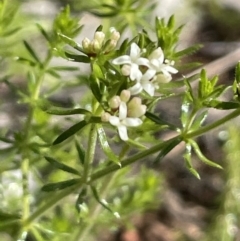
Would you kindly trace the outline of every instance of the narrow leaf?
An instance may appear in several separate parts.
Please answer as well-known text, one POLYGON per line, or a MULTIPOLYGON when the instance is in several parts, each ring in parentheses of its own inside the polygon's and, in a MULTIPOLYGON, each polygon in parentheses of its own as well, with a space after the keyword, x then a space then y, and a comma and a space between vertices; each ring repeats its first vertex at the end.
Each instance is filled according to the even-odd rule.
POLYGON ((161 150, 160 152, 156 158, 153 163, 157 163, 161 161, 163 158, 164 157, 176 146, 182 141, 180 138, 176 138, 178 139, 173 139, 170 143, 166 144, 161 150))
POLYGON ((85 127, 88 123, 84 120, 72 126, 57 137, 55 141, 54 140, 53 145, 55 145, 59 144, 65 140, 72 136, 85 127))
POLYGON ((76 71, 80 69, 78 67, 68 66, 54 66, 56 67, 51 67, 51 69, 59 71, 76 71))
POLYGON ((77 175, 81 176, 80 175, 80 174, 77 170, 62 163, 57 161, 57 160, 51 157, 45 156, 45 159, 56 168, 66 172, 71 173, 77 175))
POLYGON ((204 122, 206 119, 208 115, 208 111, 206 110, 204 111, 198 116, 196 118, 194 121, 193 125, 191 126, 191 130, 196 130, 201 127, 204 122))
POLYGON ((105 154, 109 159, 110 160, 121 166, 121 162, 120 164, 119 159, 115 154, 110 147, 108 142, 107 139, 105 132, 101 125, 98 124, 97 127, 98 137, 102 148, 105 154))
POLYGON ((170 127, 168 128, 171 129, 175 130, 176 128, 175 126, 170 123, 167 122, 163 120, 159 117, 152 113, 147 111, 145 114, 146 117, 151 120, 155 123, 161 125, 170 127))
POLYGON ((41 25, 37 23, 36 25, 45 39, 46 39, 48 43, 51 43, 51 40, 49 36, 42 26, 41 25))
POLYGON ((204 156, 200 150, 200 149, 196 142, 192 140, 190 141, 192 142, 190 142, 192 146, 193 147, 196 154, 201 161, 210 166, 217 167, 215 168, 223 169, 222 166, 221 166, 218 164, 214 162, 213 162, 204 156))
POLYGON ((49 107, 51 108, 44 109, 42 110, 49 114, 56 115, 67 115, 84 114, 89 114, 90 112, 88 110, 79 108, 73 109, 69 109, 57 107, 49 107))
POLYGON ((200 180, 200 176, 198 172, 193 168, 191 159, 192 149, 192 148, 191 144, 187 143, 186 144, 186 150, 184 155, 183 155, 185 162, 185 164, 187 168, 196 178, 200 180))
POLYGON ((23 43, 24 43, 25 47, 33 58, 34 59, 35 59, 37 63, 41 63, 41 62, 37 55, 33 49, 28 43, 28 42, 24 40, 23 43))
POLYGON ((65 56, 71 60, 75 61, 76 62, 86 63, 90 63, 90 58, 88 56, 84 55, 78 55, 66 52, 65 51, 65 56))
POLYGON ((75 146, 77 150, 79 159, 82 165, 84 164, 85 158, 85 152, 83 148, 78 142, 76 139, 75 144, 75 146))
POLYGON ((97 202, 102 205, 105 209, 112 213, 113 213, 113 212, 108 205, 107 202, 106 202, 102 200, 100 200, 100 198, 96 189, 94 186, 91 186, 91 189, 94 196, 97 202))
POLYGON ((45 185, 40 189, 43 191, 48 192, 61 190, 67 188, 76 184, 80 182, 81 179, 79 178, 77 179, 72 179, 60 182, 54 183, 50 183, 45 185))
POLYGON ((240 103, 236 102, 224 102, 216 100, 212 100, 206 103, 204 101, 204 104, 205 106, 217 109, 224 110, 235 109, 240 108, 240 103))

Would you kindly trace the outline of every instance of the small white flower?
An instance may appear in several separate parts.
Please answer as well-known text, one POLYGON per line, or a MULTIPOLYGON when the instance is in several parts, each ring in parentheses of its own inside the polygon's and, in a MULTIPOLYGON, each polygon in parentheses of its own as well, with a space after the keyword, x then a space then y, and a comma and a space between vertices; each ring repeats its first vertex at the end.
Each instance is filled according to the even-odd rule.
POLYGON ((134 127, 138 126, 142 124, 142 120, 138 118, 135 118, 127 117, 127 105, 125 102, 121 102, 120 106, 119 107, 119 116, 110 116, 109 119, 110 124, 117 127, 120 138, 124 141, 126 141, 128 140, 127 127, 134 127))
POLYGON ((129 88, 129 92, 130 91, 132 95, 135 95, 141 92, 143 91, 141 90, 145 90, 150 96, 154 96, 155 87, 156 87, 154 82, 152 80, 154 77, 156 73, 156 71, 151 69, 148 69, 141 77, 139 81, 133 86, 129 88))
MULTIPOLYGON (((175 74, 179 71, 170 65, 175 63, 174 62, 166 60, 164 64, 164 54, 161 48, 159 47, 151 53, 149 57, 150 64, 150 68, 156 71, 156 73, 162 72, 163 76, 164 74, 168 80, 170 76, 171 77, 170 73, 173 74, 175 74)), ((170 79, 171 81, 171 78, 170 79)))
POLYGON ((132 43, 130 49, 130 55, 124 55, 117 58, 112 61, 113 64, 118 65, 129 65, 130 67, 129 75, 131 80, 135 80, 139 81, 142 75, 142 74, 139 68, 139 65, 149 66, 149 60, 145 58, 141 57, 141 51, 139 47, 136 43, 132 43))

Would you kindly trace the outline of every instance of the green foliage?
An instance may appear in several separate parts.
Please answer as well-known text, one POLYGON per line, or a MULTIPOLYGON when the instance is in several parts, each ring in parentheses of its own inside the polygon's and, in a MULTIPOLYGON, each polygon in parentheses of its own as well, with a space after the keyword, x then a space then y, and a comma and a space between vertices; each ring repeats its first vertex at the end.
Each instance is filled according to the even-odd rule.
MULTIPOLYGON (((15 128, 11 126, 0 131, 0 144, 4 144, 0 149, 0 173, 3 174, 0 194, 4 199, 3 205, 0 209, 0 232, 4 231, 15 240, 25 241, 32 237, 37 240, 88 240, 91 232, 99 231, 105 224, 115 228, 120 221, 125 222, 134 214, 154 207, 161 190, 162 178, 158 171, 149 169, 143 164, 136 173, 132 173, 131 165, 142 159, 147 163, 157 164, 171 151, 182 142, 186 143, 184 156, 186 167, 199 180, 200 176, 193 165, 191 159, 193 151, 203 163, 218 168, 223 168, 218 164, 206 158, 197 143, 195 138, 240 115, 239 99, 240 65, 236 67, 235 81, 233 86, 218 85, 218 77, 208 78, 205 70, 196 75, 168 83, 181 68, 181 59, 197 50, 199 46, 190 47, 184 50, 176 50, 182 26, 175 26, 174 15, 167 21, 156 17, 154 36, 146 22, 148 14, 154 5, 150 5, 145 11, 146 0, 137 1, 113 0, 106 3, 99 1, 94 7, 86 4, 84 9, 97 16, 107 18, 120 32, 114 29, 103 32, 104 26, 100 25, 95 32, 92 40, 84 38, 80 44, 75 39, 82 29, 77 18, 71 16, 69 6, 61 10, 54 20, 51 28, 47 30, 39 23, 35 26, 38 32, 45 40, 45 49, 43 55, 35 42, 27 37, 21 43, 21 51, 10 53, 0 50, 2 58, 14 56, 16 62, 22 69, 23 88, 19 88, 14 80, 18 75, 17 70, 10 77, 4 69, 1 82, 18 97, 18 103, 27 107, 24 119, 19 117, 19 127, 15 128), (182 122, 167 121, 159 113, 159 106, 165 101, 171 101, 174 96, 181 104, 178 119, 182 122), (57 94, 63 97, 68 97, 68 86, 83 88, 79 94, 80 98, 72 100, 67 106, 59 101, 54 101, 57 94), (224 110, 234 109, 232 113, 205 126, 209 108, 224 110), (119 43, 120 34, 127 26, 131 28, 134 36, 119 43), (71 60, 89 68, 89 74, 79 76, 79 68, 71 65, 71 60), (4 180, 11 181, 21 193, 8 194, 4 180), (236 98, 229 101, 221 101, 221 96, 232 87, 236 98), (172 133, 174 137, 166 140, 161 136, 163 130, 172 133), (59 65, 53 65, 54 56, 60 57, 64 61, 59 65), (197 90, 192 87, 191 82, 198 80, 197 90), (63 76, 62 71, 70 72, 72 77, 63 76), (14 171, 18 171, 20 177, 14 178, 14 171), (137 34, 137 27, 146 28, 137 34), (35 183, 33 190, 29 188, 29 183, 35 183), (179 68, 175 69, 174 60, 179 68), (68 201, 61 202, 64 197, 68 201)), ((12 6, 6 1, 0 1, 0 38, 7 42, 10 37, 14 37, 20 28, 14 20, 18 9, 16 4, 12 6)))

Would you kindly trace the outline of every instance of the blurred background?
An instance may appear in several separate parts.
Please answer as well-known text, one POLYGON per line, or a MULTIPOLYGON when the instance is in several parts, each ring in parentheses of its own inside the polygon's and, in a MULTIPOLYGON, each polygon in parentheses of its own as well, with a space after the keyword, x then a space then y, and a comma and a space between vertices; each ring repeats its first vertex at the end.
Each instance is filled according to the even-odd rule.
MULTIPOLYGON (((218 170, 196 161, 195 166, 201 176, 201 180, 196 179, 186 168, 181 155, 183 151, 181 146, 176 148, 157 166, 147 166, 147 174, 142 171, 143 183, 138 183, 143 190, 147 188, 144 177, 148 175, 150 180, 152 174, 159 180, 146 195, 139 192, 136 198, 133 210, 137 202, 144 198, 148 200, 142 209, 137 209, 122 222, 117 222, 112 225, 107 221, 99 222, 93 229, 94 237, 90 240, 113 241, 235 241, 240 241, 240 134, 239 117, 232 122, 204 136, 198 138, 199 145, 209 159, 215 160, 223 166, 225 170, 218 170)), ((84 25, 80 35, 76 40, 80 42, 85 37, 92 38, 95 30, 102 23, 107 30, 110 26, 120 25, 120 30, 124 30, 123 38, 134 35, 142 28, 153 30, 155 16, 169 18, 173 13, 176 17, 177 25, 185 24, 178 47, 180 49, 200 42, 204 47, 183 61, 190 62, 200 61, 210 76, 219 75, 220 83, 231 85, 234 79, 234 69, 240 58, 240 1, 232 0, 194 0, 140 1, 144 3, 134 17, 122 13, 116 17, 107 16, 109 12, 96 8, 101 3, 110 3, 114 1, 94 0, 83 1, 73 0, 34 0, 12 1, 12 4, 19 5, 19 13, 14 21, 22 27, 16 38, 5 41, 0 38, 0 56, 23 55, 22 40, 26 39, 33 44, 39 53, 44 53, 44 44, 34 24, 39 23, 47 29, 61 8, 69 4, 73 15, 80 19, 80 24, 84 25)), ((21 120, 26 114, 26 106, 16 103, 17 97, 5 83, 0 83, 0 129, 6 129, 10 128, 17 129, 21 124, 21 120)), ((19 75, 14 77, 14 81, 20 88, 24 88, 24 69, 8 60, 1 64, 1 69, 9 74, 18 71, 19 75)), ((81 89, 75 86, 55 95, 56 100, 66 104, 78 101, 81 95, 81 89)), ((172 102, 162 103, 159 110, 166 119, 173 120, 178 116, 179 105, 174 99, 172 102)), ((18 174, 9 173, 3 168, 1 172, 2 189, 8 189, 8 195, 12 195, 10 184, 17 180, 18 174)), ((217 119, 225 115, 225 111, 210 110, 208 122, 217 119)), ((12 241, 11 237, 6 232, 0 232, 0 239, 4 241, 12 241)), ((181 71, 186 75, 199 69, 181 71)), ((52 61, 56 64, 61 63, 62 59, 57 58, 52 61)), ((88 69, 81 67, 82 73, 87 73, 88 69)), ((56 218, 55 228, 65 224, 57 224, 56 218)), ((0 205, 10 205, 1 202, 0 194, 0 205)), ((12 185, 12 190, 19 188, 12 185)), ((68 210, 72 210, 67 206, 68 210)))

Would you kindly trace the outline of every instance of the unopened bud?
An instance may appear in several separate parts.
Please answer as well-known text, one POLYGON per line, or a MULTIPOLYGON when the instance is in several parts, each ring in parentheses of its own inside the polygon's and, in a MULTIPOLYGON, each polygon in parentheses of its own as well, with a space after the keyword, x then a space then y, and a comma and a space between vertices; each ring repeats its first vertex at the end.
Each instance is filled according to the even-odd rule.
POLYGON ((135 97, 128 103, 127 108, 128 106, 128 115, 129 117, 133 117, 137 118, 140 117, 146 113, 146 107, 147 109, 146 105, 142 105, 141 103, 141 99, 139 97, 135 97))
POLYGON ((110 40, 111 38, 111 40, 115 40, 117 42, 118 41, 120 37, 120 33, 115 30, 111 32, 110 40))
POLYGON ((111 115, 107 112, 103 112, 101 116, 101 118, 102 122, 108 122, 111 115))
POLYGON ((105 52, 109 52, 115 49, 116 45, 117 45, 117 41, 113 40, 110 40, 105 48, 105 52))
POLYGON ((101 48, 101 46, 98 41, 99 40, 94 39, 90 44, 90 49, 93 51, 91 52, 98 53, 101 48))
POLYGON ((119 108, 121 101, 121 100, 119 96, 116 96, 112 97, 109 101, 109 105, 111 109, 115 109, 119 108))
POLYGON ((101 31, 96 31, 98 32, 95 32, 94 36, 94 40, 97 40, 100 46, 101 44, 101 47, 105 38, 105 34, 101 31))
POLYGON ((89 51, 89 46, 91 42, 90 41, 88 38, 84 38, 82 41, 82 46, 85 51, 89 51))
POLYGON ((125 76, 129 76, 131 71, 131 66, 129 65, 123 65, 121 69, 121 71, 124 77, 125 76))
POLYGON ((120 95, 120 99, 124 102, 128 102, 131 96, 131 94, 129 90, 122 90, 120 95))

